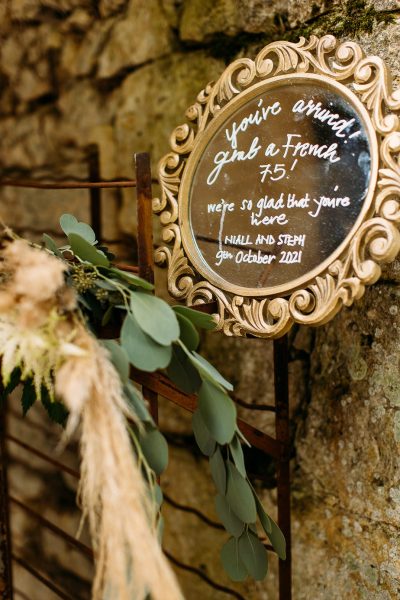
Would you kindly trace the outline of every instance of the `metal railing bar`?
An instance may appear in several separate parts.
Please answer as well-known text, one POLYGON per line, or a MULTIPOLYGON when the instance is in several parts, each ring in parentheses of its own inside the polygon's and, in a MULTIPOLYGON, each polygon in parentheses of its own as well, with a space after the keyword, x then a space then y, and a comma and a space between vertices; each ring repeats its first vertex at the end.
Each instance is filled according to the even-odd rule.
POLYGON ((39 458, 67 473, 73 477, 79 479, 80 477, 79 472, 50 457, 38 450, 32 446, 23 442, 11 435, 7 434, 5 437, 6 439, 15 444, 30 452, 39 458))
POLYGON ((64 592, 50 580, 29 564, 27 561, 13 553, 11 558, 24 569, 28 572, 36 579, 49 589, 56 595, 63 600, 81 600, 75 596, 75 598, 69 595, 64 592))
MULTIPOLYGON (((179 503, 164 492, 162 493, 166 502, 178 510, 193 514, 209 526, 220 530, 224 530, 224 527, 219 523, 212 520, 199 510, 193 507, 179 503)), ((10 501, 20 506, 28 512, 30 512, 34 518, 43 521, 43 526, 50 528, 57 528, 54 532, 62 537, 70 537, 71 544, 76 545, 81 543, 73 538, 42 517, 26 505, 19 501, 14 497, 10 496, 10 501)), ((90 557, 93 558, 93 551, 85 545, 82 545, 86 553, 90 552, 90 557)), ((272 546, 263 542, 266 549, 273 552, 275 551, 272 546)), ((78 477, 78 472, 73 475, 78 477)))
POLYGON ((118 263, 114 266, 121 270, 129 272, 138 273, 139 271, 139 266, 135 265, 129 265, 122 263, 118 263))
MULTIPOLYGON (((68 179, 55 179, 52 181, 46 181, 38 179, 6 179, 0 180, 0 187, 15 187, 39 189, 80 189, 103 188, 131 188, 136 187, 137 183, 136 180, 129 179, 111 180, 88 181, 84 179, 77 178, 69 176, 68 179)), ((157 184, 159 183, 157 178, 152 178, 150 182, 157 184)))
POLYGON ((84 544, 41 515, 33 509, 10 494, 10 502, 18 507, 40 523, 44 527, 63 539, 72 546, 87 556, 88 558, 93 559, 94 555, 93 550, 88 546, 84 544))
POLYGON ((136 187, 136 181, 132 180, 112 181, 105 181, 91 182, 75 180, 77 181, 61 181, 43 182, 32 180, 0 180, 0 187, 15 187, 39 189, 51 189, 55 190, 60 189, 80 189, 103 188, 129 188, 136 187))
MULTIPOLYGON (((131 373, 133 380, 143 385, 190 412, 195 412, 197 405, 197 397, 194 395, 189 395, 177 389, 169 379, 160 373, 146 373, 132 368, 131 373)), ((243 420, 238 419, 238 425, 241 431, 253 446, 276 458, 280 457, 282 452, 281 443, 274 438, 263 432, 257 429, 243 420)))
POLYGON ((164 553, 171 562, 176 566, 181 569, 192 573, 198 576, 204 581, 211 587, 226 594, 239 600, 247 600, 241 594, 230 588, 228 588, 215 582, 207 575, 204 572, 197 568, 182 562, 176 558, 168 551, 164 549, 164 553))

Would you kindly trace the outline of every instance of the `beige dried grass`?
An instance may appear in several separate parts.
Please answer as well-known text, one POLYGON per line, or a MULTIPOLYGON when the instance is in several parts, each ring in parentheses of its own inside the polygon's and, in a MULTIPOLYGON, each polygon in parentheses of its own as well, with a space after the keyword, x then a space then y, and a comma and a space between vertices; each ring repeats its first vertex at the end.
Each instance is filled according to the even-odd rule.
POLYGON ((0 351, 3 381, 7 381, 14 367, 20 366, 23 377, 32 377, 38 393, 42 385, 51 386, 50 376, 55 371, 55 386, 57 394, 64 402, 70 412, 66 433, 70 434, 81 424, 81 476, 79 495, 84 517, 88 517, 96 558, 96 570, 93 588, 93 600, 145 600, 149 595, 152 600, 180 600, 182 596, 174 575, 161 549, 156 534, 154 512, 137 458, 132 449, 127 427, 127 417, 133 418, 124 399, 120 378, 109 359, 107 351, 87 330, 77 314, 75 293, 64 283, 65 264, 46 252, 33 248, 26 242, 19 240, 10 243, 1 251, 2 281, 0 288, 0 351))
POLYGON ((75 343, 86 350, 86 357, 69 357, 56 375, 56 390, 70 411, 70 425, 75 426, 79 419, 81 423, 81 449, 82 459, 79 495, 84 516, 88 517, 96 555, 96 572, 93 590, 93 599, 144 600, 149 593, 152 600, 177 600, 182 598, 177 582, 161 550, 152 518, 152 508, 138 463, 133 453, 126 426, 127 408, 123 396, 119 377, 109 360, 105 349, 85 331, 81 330, 75 343))

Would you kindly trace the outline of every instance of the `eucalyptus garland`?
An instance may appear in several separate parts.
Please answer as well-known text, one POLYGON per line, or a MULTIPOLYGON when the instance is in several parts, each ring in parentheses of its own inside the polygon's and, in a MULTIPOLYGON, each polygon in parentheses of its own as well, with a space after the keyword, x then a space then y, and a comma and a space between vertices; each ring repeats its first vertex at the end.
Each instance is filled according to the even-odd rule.
MULTIPOLYGON (((172 306, 154 295, 154 286, 132 273, 119 269, 113 262, 115 257, 97 241, 92 227, 65 213, 60 220, 61 227, 67 238, 65 245, 58 247, 50 236, 43 234, 44 250, 65 264, 65 282, 77 295, 80 318, 87 328, 104 346, 119 376, 125 401, 136 418, 133 423, 127 421, 133 451, 137 457, 149 489, 149 494, 158 511, 157 523, 161 536, 162 530, 162 518, 159 511, 162 501, 162 492, 156 481, 168 464, 168 447, 165 439, 155 424, 139 391, 130 379, 130 367, 149 372, 164 370, 168 377, 184 392, 198 395, 198 405, 192 420, 194 436, 200 450, 209 460, 211 475, 217 491, 215 502, 216 511, 229 536, 221 551, 222 564, 233 581, 244 581, 248 576, 261 581, 267 573, 268 565, 267 552, 257 529, 257 520, 279 557, 285 560, 285 540, 278 526, 266 513, 247 475, 242 444, 250 445, 238 428, 236 407, 229 395, 233 387, 214 367, 197 352, 200 340, 198 329, 212 330, 215 326, 212 317, 184 306, 172 306), (106 329, 119 332, 118 339, 102 339, 106 329)), ((25 415, 38 396, 52 419, 64 425, 68 416, 68 410, 54 392, 53 372, 41 378, 39 386, 33 373, 17 364, 6 379, 4 393, 9 394, 19 383, 23 383, 22 408, 25 415)))

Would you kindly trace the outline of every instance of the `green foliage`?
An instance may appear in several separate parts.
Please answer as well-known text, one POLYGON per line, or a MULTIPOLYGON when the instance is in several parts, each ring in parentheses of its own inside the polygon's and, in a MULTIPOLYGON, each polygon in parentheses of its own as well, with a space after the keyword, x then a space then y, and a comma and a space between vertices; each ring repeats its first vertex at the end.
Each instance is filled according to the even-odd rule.
POLYGON ((233 390, 233 386, 207 361, 195 351, 189 352, 183 344, 184 351, 186 351, 191 361, 195 367, 198 371, 203 380, 207 380, 208 381, 215 386, 219 386, 223 389, 231 391, 233 390))
POLYGON ((240 582, 245 580, 247 576, 247 571, 243 563, 239 554, 238 540, 234 537, 231 537, 222 548, 221 553, 221 560, 225 570, 229 576, 233 581, 240 582))
POLYGON ((211 315, 194 310, 188 307, 178 305, 173 307, 176 313, 183 316, 191 321, 195 326, 206 330, 211 330, 216 328, 216 324, 211 315))
POLYGON ((96 238, 95 233, 91 227, 87 224, 83 222, 79 222, 74 215, 68 214, 63 214, 60 218, 60 224, 61 228, 66 235, 75 234, 80 237, 87 241, 91 245, 96 244, 96 238))
POLYGON ((42 237, 43 240, 47 249, 49 250, 58 257, 62 257, 62 253, 59 250, 54 240, 48 235, 44 233, 42 237))
POLYGON ((208 380, 203 380, 199 393, 199 409, 204 422, 213 437, 218 443, 223 444, 229 443, 232 439, 234 435, 236 427, 236 407, 228 395, 208 380))
POLYGON ((230 451, 235 465, 242 477, 246 478, 246 470, 243 451, 238 436, 235 436, 229 446, 230 451))
POLYGON ((164 437, 155 426, 147 425, 144 432, 139 432, 138 438, 143 453, 150 468, 159 476, 166 469, 168 462, 168 446, 164 437))
POLYGON ((142 395, 129 380, 124 387, 125 396, 129 405, 133 410, 139 420, 146 424, 148 423, 154 425, 154 422, 146 406, 142 395))
POLYGON ((131 294, 130 307, 133 315, 140 325, 141 329, 157 343, 164 346, 169 346, 179 338, 180 330, 177 318, 174 312, 166 302, 156 296, 137 291, 131 294))
POLYGON ((179 336, 183 344, 191 351, 196 350, 198 347, 200 341, 200 337, 195 327, 191 321, 186 317, 178 313, 177 314, 178 322, 179 324, 180 334, 179 336))
POLYGON ((222 456, 221 449, 217 447, 214 453, 210 458, 210 467, 213 480, 218 491, 222 496, 226 495, 227 476, 225 464, 222 456))
POLYGON ((128 313, 125 317, 121 331, 121 344, 125 351, 131 364, 135 367, 144 371, 151 372, 161 368, 167 367, 170 361, 172 352, 171 347, 158 344, 144 332, 138 322, 132 314, 128 313))
POLYGON ((215 450, 216 446, 216 442, 211 435, 206 426, 204 422, 201 414, 199 410, 194 412, 192 419, 192 425, 195 438, 196 442, 203 454, 207 456, 212 456, 215 450))
POLYGON ((227 465, 227 490, 226 497, 235 514, 244 522, 248 524, 255 523, 257 518, 257 511, 254 496, 251 488, 247 480, 243 477, 232 463, 228 460, 227 465))
POLYGON ((111 274, 116 276, 121 280, 133 286, 145 289, 150 291, 154 289, 154 285, 139 277, 129 272, 126 272, 114 267, 110 269, 111 274))
POLYGON ((217 495, 215 503, 216 507, 216 511, 227 532, 235 537, 239 537, 243 532, 245 527, 245 523, 235 515, 232 508, 227 499, 224 495, 217 495))
POLYGON ((267 552, 263 545, 255 534, 249 530, 245 530, 238 540, 238 546, 239 556, 244 566, 251 577, 255 580, 263 580, 267 573, 268 565, 267 552))
POLYGON ((192 394, 198 391, 202 383, 198 372, 192 364, 187 355, 180 346, 174 345, 172 349, 172 355, 171 360, 167 368, 167 375, 173 382, 179 388, 186 393, 192 394))
POLYGON ((111 360, 114 366, 117 370, 123 384, 127 383, 129 379, 129 361, 127 353, 125 349, 115 340, 103 340, 102 342, 109 352, 111 360))
POLYGON ((269 517, 270 522, 271 526, 271 531, 267 534, 276 553, 282 560, 286 560, 286 542, 281 530, 275 522, 269 517))
POLYGON ((270 517, 265 512, 261 503, 257 497, 256 495, 255 497, 257 509, 257 514, 259 518, 261 524, 266 534, 269 535, 272 531, 272 526, 270 517))
POLYGON ((85 239, 79 235, 75 233, 68 234, 68 239, 70 243, 71 248, 76 256, 77 256, 84 261, 95 266, 109 267, 109 261, 105 254, 102 251, 98 250, 85 239))
MULTIPOLYGON (((170 307, 166 302, 150 293, 154 286, 134 274, 123 271, 112 265, 108 249, 98 245, 92 229, 71 215, 62 215, 61 226, 68 239, 68 244, 59 249, 49 236, 43 236, 47 249, 62 259, 66 250, 72 251, 74 257, 72 262, 65 261, 69 266, 68 282, 78 290, 80 308, 94 334, 100 337, 103 325, 112 324, 121 331, 119 340, 102 340, 121 379, 126 402, 140 423, 129 428, 133 450, 137 455, 148 483, 151 496, 158 509, 162 501, 162 492, 154 479, 164 471, 168 463, 168 447, 165 439, 156 427, 141 394, 129 379, 130 366, 148 372, 164 369, 173 382, 186 393, 198 393, 198 407, 192 418, 194 437, 202 453, 209 458, 211 474, 218 493, 215 503, 217 513, 226 530, 231 536, 221 550, 221 559, 225 569, 233 580, 242 581, 249 575, 258 581, 266 575, 268 565, 266 551, 257 534, 256 523, 257 518, 280 558, 285 558, 285 541, 279 528, 265 512, 247 476, 243 451, 241 442, 248 443, 237 427, 236 406, 228 394, 234 387, 209 362, 196 352, 200 339, 197 329, 213 330, 216 324, 211 316, 184 306, 170 307)), ((51 399, 44 389, 41 400, 52 419, 64 423, 68 415, 63 405, 51 399)), ((35 400, 32 383, 26 383, 22 400, 24 414, 35 400)), ((8 389, 19 382, 20 374, 11 376, 8 389)), ((158 527, 161 532, 164 524, 159 518, 158 527)))

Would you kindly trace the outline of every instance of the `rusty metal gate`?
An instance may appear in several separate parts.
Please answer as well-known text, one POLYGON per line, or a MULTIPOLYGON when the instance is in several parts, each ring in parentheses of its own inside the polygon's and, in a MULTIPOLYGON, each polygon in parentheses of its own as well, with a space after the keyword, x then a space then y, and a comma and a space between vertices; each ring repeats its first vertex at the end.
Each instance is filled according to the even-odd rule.
MULTIPOLYGON (((66 590, 47 573, 43 572, 20 555, 14 546, 10 531, 10 506, 17 507, 43 528, 62 539, 77 551, 93 560, 93 552, 91 548, 67 533, 60 525, 45 518, 36 510, 20 500, 9 486, 7 474, 9 444, 13 444, 29 452, 37 459, 53 466, 72 477, 79 479, 79 472, 53 458, 52 454, 40 451, 31 444, 8 433, 6 425, 6 402, 3 403, 0 418, 0 438, 1 450, 0 473, 0 598, 7 600, 28 599, 12 578, 12 564, 16 563, 36 580, 49 589, 58 597, 65 600, 86 600, 66 590)), ((291 535, 290 502, 290 451, 288 373, 288 337, 284 337, 272 342, 274 355, 275 405, 263 405, 263 409, 275 413, 275 438, 239 418, 238 425, 253 447, 274 458, 276 466, 278 523, 286 539, 287 545, 287 557, 285 561, 279 560, 279 600, 291 600, 291 535)), ((149 156, 145 154, 136 154, 134 158, 136 180, 110 181, 100 181, 99 157, 97 148, 92 146, 88 150, 89 181, 76 180, 45 182, 46 181, 10 180, 0 181, 0 186, 9 186, 55 190, 64 189, 87 189, 89 193, 91 223, 98 239, 102 240, 102 203, 101 190, 107 188, 136 188, 138 230, 137 234, 138 252, 138 266, 118 265, 137 274, 153 283, 154 277, 152 219, 152 180, 149 156)), ((149 402, 153 418, 157 421, 159 396, 190 412, 194 412, 197 404, 196 396, 183 393, 162 373, 144 373, 132 368, 132 378, 142 386, 143 395, 149 402)), ((213 580, 202 570, 192 565, 183 563, 166 550, 167 557, 176 567, 190 572, 201 578, 208 585, 229 597, 245 600, 244 596, 235 590, 219 584, 213 580)), ((166 495, 165 500, 177 509, 193 513, 207 526, 223 529, 221 525, 214 522, 196 508, 178 503, 166 495)), ((201 306, 202 312, 215 312, 215 304, 201 306)), ((246 404, 233 396, 238 405, 246 404)), ((273 552, 272 547, 265 542, 267 550, 273 552)))

